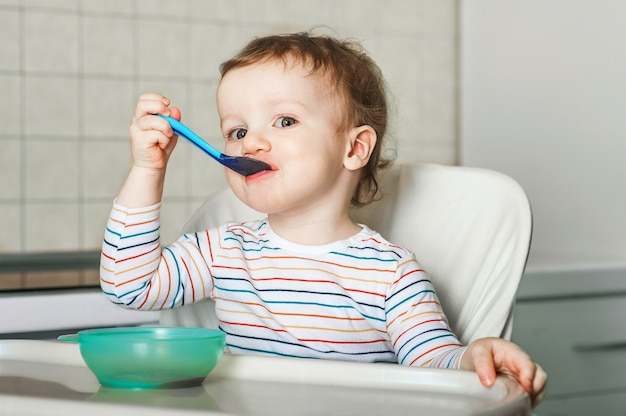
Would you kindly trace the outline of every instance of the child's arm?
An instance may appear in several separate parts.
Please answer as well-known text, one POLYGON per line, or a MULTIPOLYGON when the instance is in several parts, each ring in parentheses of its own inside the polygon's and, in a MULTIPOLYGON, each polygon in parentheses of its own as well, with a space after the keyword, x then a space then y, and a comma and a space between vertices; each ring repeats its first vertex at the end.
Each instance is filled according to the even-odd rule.
POLYGON ((477 373, 483 385, 490 386, 495 382, 496 373, 506 375, 517 380, 528 393, 535 405, 542 399, 547 377, 545 372, 518 346, 508 341, 497 338, 485 338, 476 341, 464 348, 448 327, 443 311, 430 281, 413 256, 406 261, 401 261, 396 272, 399 277, 390 287, 387 299, 386 317, 388 321, 388 329, 400 364, 447 368, 456 368, 473 371, 477 373), (411 298, 411 302, 403 301, 411 298))
POLYGON ((169 107, 169 100, 157 94, 145 94, 140 97, 130 126, 132 165, 129 175, 113 206, 105 231, 100 266, 100 281, 103 292, 114 303, 137 309, 158 309, 174 307, 207 297, 211 286, 209 267, 203 256, 202 247, 209 247, 208 243, 200 237, 193 239, 180 238, 173 246, 162 249, 160 242, 160 204, 167 161, 176 144, 177 139, 168 122, 155 114, 169 115, 180 120, 180 110, 169 107))
POLYGON ((139 99, 130 125, 132 166, 128 176, 117 198, 118 203, 129 208, 151 206, 161 201, 167 162, 177 142, 177 138, 167 121, 153 114, 169 115, 176 119, 180 119, 180 111, 176 108, 169 108, 170 103, 167 98, 157 94, 144 94, 139 99))
POLYGON ((516 380, 526 390, 535 406, 543 398, 547 377, 543 369, 531 359, 526 352, 514 343, 498 338, 483 338, 470 343, 461 360, 461 370, 476 371, 483 385, 490 386, 495 382, 496 374, 502 374, 516 380))

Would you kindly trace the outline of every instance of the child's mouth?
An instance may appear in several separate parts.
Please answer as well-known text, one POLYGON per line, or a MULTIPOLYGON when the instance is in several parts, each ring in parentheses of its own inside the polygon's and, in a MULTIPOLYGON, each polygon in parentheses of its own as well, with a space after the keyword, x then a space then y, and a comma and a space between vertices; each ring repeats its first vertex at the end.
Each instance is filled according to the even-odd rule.
POLYGON ((251 175, 246 176, 246 180, 249 180, 254 179, 259 177, 264 176, 276 170, 278 170, 272 166, 271 165, 271 169, 267 170, 263 170, 255 173, 249 174, 251 175))

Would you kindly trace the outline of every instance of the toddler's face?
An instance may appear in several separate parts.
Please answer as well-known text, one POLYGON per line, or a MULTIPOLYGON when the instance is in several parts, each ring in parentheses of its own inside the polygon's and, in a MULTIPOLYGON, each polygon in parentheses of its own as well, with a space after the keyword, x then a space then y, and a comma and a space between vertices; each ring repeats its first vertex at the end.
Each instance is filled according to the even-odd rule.
POLYGON ((345 189, 340 187, 344 183, 344 158, 349 152, 349 136, 338 127, 342 109, 333 89, 329 88, 323 77, 310 73, 309 69, 299 64, 285 66, 282 61, 257 64, 229 71, 223 78, 217 91, 217 104, 221 122, 221 129, 226 141, 225 154, 252 157, 270 164, 275 169, 245 178, 227 170, 229 184, 237 196, 254 209, 267 213, 300 213, 331 200, 344 197, 345 189))

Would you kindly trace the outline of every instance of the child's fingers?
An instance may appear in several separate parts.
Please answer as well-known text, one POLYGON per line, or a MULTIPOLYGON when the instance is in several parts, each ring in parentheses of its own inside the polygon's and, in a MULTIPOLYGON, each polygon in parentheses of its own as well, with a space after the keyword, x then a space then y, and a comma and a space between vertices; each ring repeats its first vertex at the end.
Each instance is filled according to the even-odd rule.
POLYGON ((139 101, 148 100, 153 100, 162 101, 167 107, 170 103, 170 100, 166 97, 156 93, 144 93, 140 95, 139 100, 139 101))
POLYGON ((504 367, 515 377, 530 397, 534 406, 542 400, 546 382, 547 376, 544 370, 537 364, 536 364, 528 354, 520 348, 516 348, 510 352, 511 356, 503 363, 504 367))
POLYGON ((130 129, 134 129, 138 131, 156 131, 160 133, 164 136, 169 138, 175 135, 173 130, 169 122, 161 117, 150 114, 151 115, 145 115, 138 119, 133 122, 130 129))
POLYGON ((168 115, 170 114, 170 110, 169 106, 170 102, 168 98, 157 94, 142 94, 137 103, 133 117, 136 121, 137 120, 146 115, 151 114, 159 114, 168 115))
POLYGON ((534 406, 543 398, 546 384, 547 376, 543 369, 533 361, 531 357, 520 347, 508 341, 497 338, 483 338, 470 344, 462 359, 462 368, 468 370, 474 370, 484 386, 489 387, 494 384, 496 377, 496 372, 516 380, 528 394, 534 406))
POLYGON ((474 368, 481 382, 484 386, 489 387, 493 385, 496 379, 496 372, 493 355, 491 349, 484 344, 479 345, 474 345, 471 352, 473 358, 474 368))
POLYGON ((533 392, 531 396, 532 401, 534 406, 538 404, 543 399, 545 392, 545 388, 547 384, 547 375, 540 365, 536 364, 536 370, 535 375, 532 386, 533 386, 533 392))
POLYGON ((181 119, 181 114, 180 110, 176 107, 172 107, 170 111, 170 116, 175 119, 180 121, 181 119))

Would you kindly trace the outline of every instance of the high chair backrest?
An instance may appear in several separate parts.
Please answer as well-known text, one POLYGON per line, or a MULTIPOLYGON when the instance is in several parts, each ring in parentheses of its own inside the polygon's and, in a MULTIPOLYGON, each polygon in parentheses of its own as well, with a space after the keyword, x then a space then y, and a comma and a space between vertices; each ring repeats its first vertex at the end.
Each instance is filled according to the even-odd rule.
MULTIPOLYGON (((353 219, 378 231, 391 242, 408 248, 415 252, 418 261, 430 276, 441 301, 451 327, 462 342, 466 344, 478 338, 493 336, 510 339, 515 296, 526 262, 530 244, 532 225, 531 209, 526 194, 517 182, 505 175, 494 171, 477 168, 414 163, 410 164, 397 164, 385 171, 380 180, 383 196, 381 200, 354 211, 353 219)), ((206 201, 184 226, 184 232, 192 232, 219 225, 227 221, 242 221, 264 217, 240 202, 228 188, 206 201)), ((213 301, 202 301, 179 309, 162 311, 161 324, 194 326, 217 327, 213 301)))

